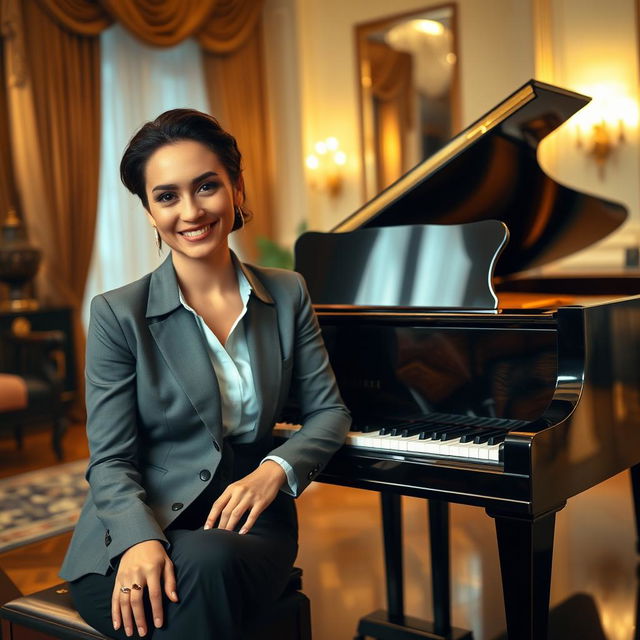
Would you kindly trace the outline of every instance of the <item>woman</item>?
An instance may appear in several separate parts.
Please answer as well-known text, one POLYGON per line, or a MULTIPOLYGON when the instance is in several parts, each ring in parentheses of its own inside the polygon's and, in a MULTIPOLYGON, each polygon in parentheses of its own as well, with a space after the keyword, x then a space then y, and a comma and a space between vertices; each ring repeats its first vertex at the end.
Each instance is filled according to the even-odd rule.
POLYGON ((303 280, 297 273, 242 264, 228 248, 228 234, 245 224, 244 187, 237 143, 211 116, 191 110, 170 110, 142 127, 127 146, 120 166, 124 186, 140 197, 159 246, 166 243, 172 252, 157 270, 137 281, 93 299, 87 343, 87 430, 91 455, 87 473, 90 489, 60 574, 69 584, 80 614, 103 634, 119 638, 135 635, 159 638, 239 638, 242 620, 254 619, 279 596, 287 582, 297 549, 297 527, 293 499, 310 483, 343 441, 351 421, 339 394, 303 280), (301 406, 303 429, 284 444, 273 449, 271 429, 291 391, 301 406))

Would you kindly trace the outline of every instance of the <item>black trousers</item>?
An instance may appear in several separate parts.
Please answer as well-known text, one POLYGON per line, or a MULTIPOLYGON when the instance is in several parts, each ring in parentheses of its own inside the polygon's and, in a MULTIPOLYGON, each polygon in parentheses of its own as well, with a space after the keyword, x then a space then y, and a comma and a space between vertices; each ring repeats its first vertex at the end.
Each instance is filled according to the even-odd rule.
MULTIPOLYGON (((145 598, 147 632, 144 637, 159 640, 241 640, 244 627, 254 622, 276 601, 286 587, 297 551, 297 525, 293 499, 281 492, 268 509, 263 512, 250 532, 243 535, 237 533, 242 523, 233 531, 214 529, 205 531, 202 527, 212 505, 224 486, 215 477, 213 482, 165 532, 170 544, 168 553, 174 565, 179 602, 175 603, 163 596, 164 625, 159 629, 154 628, 149 601, 145 598)), ((89 574, 70 583, 70 591, 79 613, 89 624, 108 637, 120 639, 127 638, 123 626, 116 632, 112 624, 111 601, 117 570, 110 570, 107 575, 89 574)), ((243 476, 254 463, 236 456, 234 478, 243 476)), ((136 629, 132 637, 138 637, 136 629)))

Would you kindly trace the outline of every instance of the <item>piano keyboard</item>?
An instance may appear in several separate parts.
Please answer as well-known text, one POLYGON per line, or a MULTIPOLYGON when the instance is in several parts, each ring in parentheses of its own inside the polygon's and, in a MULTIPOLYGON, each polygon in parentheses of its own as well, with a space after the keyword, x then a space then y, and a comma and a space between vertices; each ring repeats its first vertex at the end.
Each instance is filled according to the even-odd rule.
MULTIPOLYGON (((420 420, 385 426, 366 424, 362 425, 354 424, 346 439, 345 446, 395 453, 408 453, 413 455, 463 459, 494 464, 502 462, 502 455, 505 438, 509 430, 522 427, 527 421, 449 415, 444 413, 440 419, 431 414, 428 420, 420 420)), ((286 424, 277 424, 273 435, 288 438, 300 429, 300 425, 286 424)))

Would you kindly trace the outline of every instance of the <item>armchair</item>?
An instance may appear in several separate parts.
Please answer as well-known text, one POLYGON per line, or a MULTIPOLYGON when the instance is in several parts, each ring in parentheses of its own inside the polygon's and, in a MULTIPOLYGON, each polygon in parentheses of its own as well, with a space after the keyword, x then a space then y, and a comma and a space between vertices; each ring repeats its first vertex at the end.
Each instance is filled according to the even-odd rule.
POLYGON ((29 423, 46 422, 52 424, 52 446, 58 459, 63 459, 62 438, 67 426, 62 397, 65 370, 63 346, 65 341, 65 334, 61 331, 33 331, 29 328, 20 332, 8 332, 0 336, 3 357, 0 363, 0 429, 12 429, 19 449, 23 446, 24 427, 29 423))

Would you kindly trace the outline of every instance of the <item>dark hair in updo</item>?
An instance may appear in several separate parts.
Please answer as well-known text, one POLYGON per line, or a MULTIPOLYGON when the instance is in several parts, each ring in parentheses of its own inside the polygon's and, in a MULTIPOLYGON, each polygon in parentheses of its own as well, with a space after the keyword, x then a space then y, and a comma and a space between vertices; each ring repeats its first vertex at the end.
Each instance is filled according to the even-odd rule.
MULTIPOLYGON (((150 156, 161 147, 184 140, 191 140, 201 143, 215 153, 225 168, 233 185, 238 185, 242 173, 241 155, 234 137, 223 129, 213 116, 191 109, 174 109, 162 113, 154 121, 148 122, 133 136, 124 152, 120 165, 120 174, 122 182, 129 191, 138 196, 148 211, 149 205, 145 187, 145 169, 150 156)), ((252 215, 243 208, 239 208, 240 214, 235 217, 233 230, 242 226, 252 215)))

